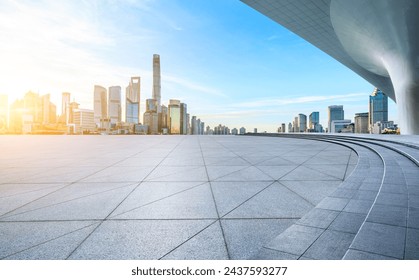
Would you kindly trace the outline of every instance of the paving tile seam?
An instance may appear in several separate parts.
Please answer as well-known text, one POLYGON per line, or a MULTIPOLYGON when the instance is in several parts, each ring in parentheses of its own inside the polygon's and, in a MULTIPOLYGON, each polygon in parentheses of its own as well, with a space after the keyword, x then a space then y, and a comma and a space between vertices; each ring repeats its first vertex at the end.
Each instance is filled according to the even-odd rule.
POLYGON ((241 203, 232 209, 221 217, 219 218, 223 218, 241 206, 259 194, 264 191, 268 188, 272 186, 275 182, 274 180, 273 182, 272 182, 268 185, 263 188, 257 192, 241 203))
MULTIPOLYGON (((279 183, 280 179, 299 167, 304 165, 307 162, 326 150, 327 150, 328 146, 325 146, 324 148, 320 150, 316 153, 311 156, 301 163, 297 165, 294 169, 288 172, 275 181, 279 183)), ((255 196, 269 187, 275 183, 274 181, 273 183, 269 185, 265 188, 235 208, 227 213, 223 217, 227 215, 248 201, 255 196)), ((311 205, 315 206, 305 198, 299 194, 287 187, 282 184, 280 185, 283 186, 290 191, 300 197, 311 205)), ((252 165, 262 172, 266 174, 264 171, 257 167, 258 166, 252 165)), ((225 241, 224 232, 223 234, 224 239, 225 241)), ((342 183, 342 179, 337 181, 341 181, 342 183)), ((348 161, 349 163, 349 158, 348 161)), ((226 245, 227 247, 227 242, 226 245)))
MULTIPOLYGON (((47 187, 34 190, 24 192, 20 193, 13 194, 5 196, 0 196, 0 199, 14 197, 21 195, 29 194, 35 192, 37 192, 48 189, 53 188, 60 187, 58 186, 49 186, 51 187, 47 187)), ((29 185, 35 185, 33 184, 26 184, 29 185)), ((13 185, 15 185, 14 183, 13 185)))
MULTIPOLYGON (((211 182, 206 164, 205 166, 205 170, 207 178, 210 188, 211 194, 215 208, 218 219, 217 219, 219 223, 224 244, 228 259, 231 259, 231 255, 229 250, 225 233, 223 226, 220 220, 220 215, 217 204, 214 194, 213 188, 211 182)), ((198 138, 198 141, 202 158, 204 164, 206 163, 205 158, 203 151, 201 142, 201 138, 198 138)), ((164 257, 163 255, 162 259, 164 257)))
MULTIPOLYGON (((382 151, 377 151, 377 153, 381 158, 385 166, 384 171, 385 172, 389 166, 386 164, 386 160, 389 156, 387 150, 391 150, 391 151, 402 155, 413 163, 418 166, 418 161, 410 155, 406 155, 406 153, 399 150, 393 147, 390 148, 384 145, 371 142, 367 142, 370 144, 380 146, 387 149, 385 153, 386 154, 380 154, 384 152, 382 151), (385 157, 386 159, 383 158, 385 157)), ((384 173, 383 180, 378 191, 376 198, 373 203, 364 221, 357 234, 361 231, 363 225, 370 215, 372 209, 373 209, 374 205, 382 205, 379 203, 377 203, 377 199, 379 194, 381 193, 384 180, 385 176, 385 173, 384 173)), ((406 255, 407 241, 407 230, 405 230, 405 240, 404 251, 403 255, 405 258, 406 255)), ((405 217, 406 226, 408 224, 407 223, 409 215, 409 210, 408 213, 405 217)), ((406 174, 403 172, 404 181, 407 183, 406 174)), ((390 156, 390 163, 392 158, 397 158, 397 157, 393 155, 394 156, 390 156)), ((408 203, 407 208, 410 209, 409 205, 410 201, 410 199, 408 199, 408 203)), ((394 161, 397 165, 398 160, 394 161)), ((350 247, 350 249, 353 243, 353 241, 350 247)), ((402 167, 401 165, 402 169, 403 171, 403 165, 402 167)), ((387 225, 389 224, 381 223, 387 225)), ((400 227, 403 228, 407 228, 405 227, 400 227)), ((367 141, 362 141, 365 142, 367 141)), ((390 225, 393 226, 395 225, 390 225)))
MULTIPOLYGON (((342 142, 337 143, 334 141, 322 139, 307 139, 310 140, 314 140, 337 144, 349 148, 354 151, 358 156, 358 165, 359 163, 362 158, 359 153, 357 147, 360 146, 368 149, 380 156, 380 157, 384 164, 384 162, 383 158, 372 148, 358 143, 350 143, 353 145, 349 145, 341 143, 342 142)), ((300 257, 304 255, 307 250, 312 247, 315 242, 320 238, 320 236, 324 234, 329 227, 330 223, 327 229, 322 229, 323 231, 306 249, 302 254, 300 257)), ((384 173, 382 177, 382 180, 381 185, 383 181, 385 173, 384 173)), ((346 205, 348 204, 350 200, 348 198, 346 205)), ((347 206, 343 207, 341 212, 343 212, 343 209, 347 206)), ((370 212, 372 207, 372 205, 369 210, 370 212)), ((353 240, 355 240, 356 236, 356 234, 354 238, 353 240)), ((305 140, 305 137, 301 138, 305 140)), ((385 168, 382 170, 385 172, 385 168)), ((353 171, 351 175, 355 173, 353 171)), ((351 177, 349 175, 348 179, 351 177)), ((358 234, 360 229, 359 229, 357 234, 358 234)), ((376 198, 379 195, 377 194, 376 198)), ((353 242, 354 241, 352 241, 351 246, 353 242)), ((348 249, 351 247, 350 245, 348 249)))
POLYGON ((90 224, 78 229, 68 232, 53 238, 47 240, 37 244, 33 245, 29 247, 13 253, 3 257, 0 257, 0 259, 5 259, 17 254, 21 253, 26 251, 37 247, 58 239, 71 234, 82 230, 92 226, 96 224, 97 223, 101 223, 97 221, 98 222, 90 224))
POLYGON ((294 256, 295 256, 298 260, 301 256, 291 253, 279 250, 276 249, 263 246, 262 247, 262 248, 270 251, 283 253, 294 256))
POLYGON ((141 208, 152 204, 163 200, 177 195, 181 193, 182 193, 186 192, 190 190, 206 184, 210 182, 201 182, 197 185, 195 185, 186 189, 179 191, 167 196, 157 199, 139 206, 135 207, 131 209, 115 215, 111 217, 114 218, 119 216, 130 212, 141 208))
MULTIPOLYGON (((157 259, 160 260, 162 259, 171 253, 175 251, 183 245, 190 241, 192 239, 197 236, 204 231, 210 227, 214 224, 218 222, 219 222, 221 230, 222 230, 222 225, 219 219, 217 219, 211 223, 188 238, 184 241, 179 244, 166 253, 157 259)), ((229 256, 227 244, 225 241, 225 245, 227 252, 228 259, 230 259, 230 254, 229 256)), ((223 234, 223 238, 225 238, 224 236, 224 232, 223 234)))
MULTIPOLYGON (((95 172, 79 179, 74 182, 68 183, 62 187, 56 190, 46 194, 33 200, 18 207, 12 210, 0 215, 0 219, 6 215, 21 208, 34 202, 41 199, 70 186, 74 184, 79 182, 84 179, 106 169, 107 168, 115 165, 127 159, 125 158, 115 163, 110 166, 107 166, 102 169, 95 172)), ((144 150, 140 151, 133 154, 128 158, 130 158, 143 152, 144 150)), ((157 144, 153 144, 152 146, 156 146, 161 143, 155 143, 157 144)), ((164 142, 163 140, 162 143, 167 142, 169 140, 167 138, 164 142)))
POLYGON ((52 204, 51 204, 33 209, 28 210, 23 212, 17 213, 10 215, 5 215, 0 216, 0 222, 1 220, 2 219, 12 217, 39 210, 63 204, 85 198, 98 195, 116 190, 130 187, 134 185, 135 184, 131 183, 130 184, 118 187, 103 191, 100 191, 96 193, 90 194, 84 196, 78 197, 71 199, 52 204))
POLYGON ((293 190, 287 186, 283 184, 280 184, 282 183, 278 180, 276 180, 279 184, 294 194, 301 198, 308 203, 314 207, 317 205, 315 205, 304 197, 293 190))
MULTIPOLYGON (((110 217, 115 210, 141 185, 141 183, 140 183, 132 189, 125 197, 125 198, 121 200, 119 204, 117 204, 111 212, 101 221, 98 224, 74 249, 70 253, 65 259, 69 259, 87 239, 89 239, 92 234, 102 225, 104 221, 106 221, 108 217, 110 217)), ((168 153, 147 175, 145 178, 151 174, 177 147, 187 138, 184 137, 180 139, 180 140, 168 153)), ((163 143, 168 141, 168 139, 165 140, 167 141, 162 141, 163 143)), ((162 143, 157 143, 160 144, 162 143)))

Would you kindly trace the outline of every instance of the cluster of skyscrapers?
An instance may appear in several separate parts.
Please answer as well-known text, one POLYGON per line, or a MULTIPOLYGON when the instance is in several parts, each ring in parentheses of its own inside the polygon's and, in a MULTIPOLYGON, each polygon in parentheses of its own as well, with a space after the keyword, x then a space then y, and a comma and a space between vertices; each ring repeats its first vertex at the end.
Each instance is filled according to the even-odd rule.
MULTIPOLYGON (((377 88, 375 88, 369 99, 369 112, 361 113, 356 113, 353 122, 349 119, 345 119, 343 105, 332 105, 328 107, 328 123, 327 132, 332 133, 372 133, 376 134, 385 133, 396 133, 397 127, 393 121, 388 121, 388 98, 382 91, 377 88)), ((319 121, 319 112, 312 112, 309 116, 309 121, 307 126, 307 116, 304 114, 299 114, 294 118, 293 122, 288 124, 288 132, 292 133, 309 132, 323 132, 323 128, 319 121)), ((286 124, 282 123, 277 132, 283 133, 286 132, 286 124)))
POLYGON ((62 114, 57 118, 56 107, 50 100, 50 94, 42 95, 31 92, 26 93, 23 99, 14 101, 10 107, 10 112, 8 112, 8 100, 6 95, 0 95, 1 106, 0 111, 0 133, 52 133, 89 134, 93 133, 110 134, 204 134, 205 123, 195 116, 190 117, 187 111, 187 104, 174 99, 169 100, 168 106, 161 105, 161 85, 160 58, 159 54, 153 54, 153 77, 152 98, 145 100, 145 112, 141 112, 141 76, 131 77, 128 85, 125 89, 125 122, 122 117, 123 113, 122 92, 121 86, 112 86, 107 89, 99 85, 94 85, 93 96, 93 110, 80 108, 80 104, 71 99, 71 94, 67 92, 62 93, 62 114))

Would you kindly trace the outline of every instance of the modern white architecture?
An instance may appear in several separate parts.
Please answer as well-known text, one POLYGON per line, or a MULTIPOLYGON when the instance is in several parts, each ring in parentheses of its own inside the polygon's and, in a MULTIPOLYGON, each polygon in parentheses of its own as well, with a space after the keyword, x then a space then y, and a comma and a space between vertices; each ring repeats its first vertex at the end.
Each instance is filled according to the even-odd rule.
POLYGON ((242 1, 303 38, 328 54, 349 68, 380 89, 397 104, 401 134, 419 134, 419 38, 417 34, 419 26, 419 0, 379 0, 373 1, 353 0, 242 0, 242 1))

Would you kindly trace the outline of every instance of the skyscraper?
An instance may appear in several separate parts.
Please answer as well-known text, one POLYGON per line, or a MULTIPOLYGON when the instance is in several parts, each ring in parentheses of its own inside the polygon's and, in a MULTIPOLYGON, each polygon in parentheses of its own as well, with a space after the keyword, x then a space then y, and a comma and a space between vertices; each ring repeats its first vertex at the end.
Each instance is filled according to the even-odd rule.
POLYGON ((105 88, 101 86, 95 84, 94 89, 94 121, 98 128, 102 127, 101 126, 101 122, 105 119, 107 118, 107 92, 105 88))
POLYGON ((140 77, 131 77, 131 79, 129 85, 126 89, 126 122, 132 124, 136 124, 140 123, 140 77))
POLYGON ((148 126, 148 134, 157 134, 159 133, 158 126, 158 120, 157 105, 157 101, 154 99, 147 99, 146 102, 146 111, 144 114, 143 119, 144 125, 148 126))
POLYGON ((62 105, 61 118, 60 122, 67 124, 69 123, 69 113, 70 97, 70 93, 68 92, 63 92, 62 95, 62 105))
POLYGON ((357 133, 368 133, 369 131, 369 113, 356 113, 355 116, 354 120, 355 130, 354 132, 357 133))
POLYGON ((312 132, 320 132, 319 129, 319 112, 312 112, 309 116, 309 130, 312 132))
POLYGON ((168 122, 169 130, 170 134, 180 134, 181 130, 181 124, 180 117, 181 119, 180 110, 180 102, 181 101, 172 99, 169 101, 168 112, 168 122))
POLYGON ((387 122, 388 120, 388 98, 382 91, 377 88, 375 88, 373 92, 369 98, 369 128, 371 132, 373 125, 377 122, 387 122))
POLYGON ((301 114, 301 112, 298 116, 298 128, 299 128, 298 132, 305 132, 307 128, 307 116, 305 114, 301 114))
POLYGON ((160 113, 161 111, 161 82, 160 63, 160 57, 158 54, 154 54, 153 57, 153 83, 152 98, 156 100, 157 102, 157 112, 160 113))
POLYGON ((344 114, 343 105, 333 105, 328 107, 328 132, 331 133, 332 131, 332 121, 337 120, 344 120, 344 114))
POLYGON ((185 135, 186 135, 188 131, 187 116, 187 104, 183 103, 180 103, 180 134, 185 135))
POLYGON ((121 87, 119 86, 111 86, 110 88, 109 86, 108 107, 108 117, 109 119, 111 124, 115 124, 121 122, 121 87))
POLYGON ((197 117, 196 116, 192 116, 191 123, 191 134, 193 135, 197 135, 199 132, 197 121, 197 117))

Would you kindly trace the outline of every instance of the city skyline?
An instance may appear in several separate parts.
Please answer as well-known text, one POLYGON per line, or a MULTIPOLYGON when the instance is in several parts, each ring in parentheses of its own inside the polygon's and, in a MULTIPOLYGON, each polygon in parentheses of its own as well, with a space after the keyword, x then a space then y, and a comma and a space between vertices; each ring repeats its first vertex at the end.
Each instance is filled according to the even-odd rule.
MULTIPOLYGON (((192 115, 200 115, 212 128, 220 123, 239 128, 244 125, 249 131, 256 127, 261 131, 275 132, 281 123, 288 123, 296 114, 320 111, 320 124, 327 128, 327 106, 334 104, 343 104, 347 115, 353 120, 355 113, 368 111, 368 95, 374 87, 305 41, 238 1, 215 1, 208 3, 201 1, 159 1, 135 3, 121 1, 115 4, 104 2, 79 3, 65 2, 56 3, 47 1, 38 3, 25 3, 3 2, 0 6, 1 59, 5 62, 0 69, 5 82, 0 85, 0 94, 6 94, 10 103, 30 90, 42 94, 51 94, 51 102, 60 105, 62 92, 71 92, 82 108, 93 108, 92 87, 96 85, 126 87, 126 77, 141 76, 141 115, 145 110, 145 100, 151 96, 153 91, 153 70, 150 66, 150 57, 157 52, 165 59, 161 66, 161 94, 165 100, 179 99, 187 103, 192 115), (74 13, 81 9, 84 13, 74 13)), ((389 118, 398 123, 393 101, 389 105, 389 118)))

